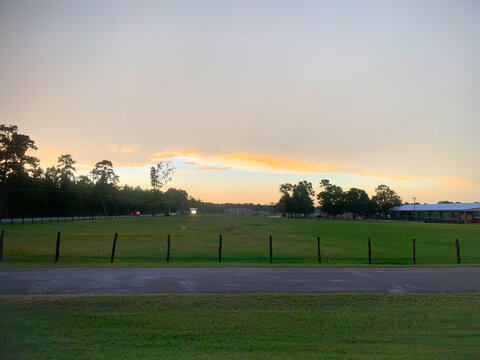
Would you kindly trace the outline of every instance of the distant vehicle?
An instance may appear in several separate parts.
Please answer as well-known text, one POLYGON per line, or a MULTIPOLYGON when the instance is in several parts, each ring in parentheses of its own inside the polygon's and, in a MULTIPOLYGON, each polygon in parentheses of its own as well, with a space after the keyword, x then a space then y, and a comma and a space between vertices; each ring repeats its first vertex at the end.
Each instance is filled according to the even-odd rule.
POLYGON ((192 215, 196 215, 197 213, 197 208, 190 208, 190 214, 192 215))
POLYGON ((139 216, 140 214, 140 212, 136 210, 134 211, 132 211, 131 214, 133 216, 139 216))

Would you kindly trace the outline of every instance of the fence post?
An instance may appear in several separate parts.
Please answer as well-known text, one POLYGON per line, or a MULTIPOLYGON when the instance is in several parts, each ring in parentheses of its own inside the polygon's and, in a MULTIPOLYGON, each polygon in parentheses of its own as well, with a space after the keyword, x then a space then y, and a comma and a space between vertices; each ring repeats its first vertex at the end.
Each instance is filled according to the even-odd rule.
POLYGON ((272 243, 272 237, 270 234, 269 239, 269 262, 272 263, 273 261, 272 243))
POLYGON ((222 260, 222 234, 220 234, 219 237, 219 247, 218 260, 220 264, 222 260))
POLYGON ((3 248, 4 236, 5 232, 3 229, 0 234, 0 261, 3 261, 3 248))
POLYGON ((58 262, 59 256, 60 239, 61 234, 59 231, 57 234, 56 246, 55 261, 56 262, 58 262))
POLYGON ((170 238, 170 234, 168 234, 167 237, 167 253, 166 262, 169 263, 170 259, 170 245, 171 241, 170 238))
POLYGON ((118 234, 119 233, 115 233, 112 249, 111 257, 110 258, 110 262, 113 263, 114 259, 114 257, 116 245, 118 234))
POLYGON ((368 242, 368 261, 370 265, 371 263, 371 240, 369 237, 368 242))
POLYGON ((320 237, 317 237, 317 251, 318 259, 318 263, 321 263, 321 256, 320 241, 320 237))
POLYGON ((416 242, 415 238, 412 239, 413 245, 413 264, 416 265, 416 242))
POLYGON ((457 260, 457 264, 460 264, 461 260, 460 262, 460 246, 459 241, 460 240, 456 239, 456 252, 457 260))

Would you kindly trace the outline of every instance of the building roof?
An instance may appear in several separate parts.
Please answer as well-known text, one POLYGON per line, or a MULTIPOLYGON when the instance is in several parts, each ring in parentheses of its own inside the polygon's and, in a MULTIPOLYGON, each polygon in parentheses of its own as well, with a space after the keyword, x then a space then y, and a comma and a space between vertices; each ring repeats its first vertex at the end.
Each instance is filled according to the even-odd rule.
POLYGON ((394 211, 480 211, 480 203, 457 203, 435 204, 415 204, 399 206, 392 209, 394 211))

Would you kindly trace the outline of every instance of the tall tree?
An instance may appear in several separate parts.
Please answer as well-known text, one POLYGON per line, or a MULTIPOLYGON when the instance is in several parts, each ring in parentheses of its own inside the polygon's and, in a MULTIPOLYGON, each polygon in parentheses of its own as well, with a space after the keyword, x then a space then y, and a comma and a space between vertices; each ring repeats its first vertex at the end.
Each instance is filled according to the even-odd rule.
POLYGON ((376 194, 372 198, 376 205, 379 212, 383 214, 386 219, 389 212, 393 208, 402 205, 402 200, 400 196, 396 192, 386 185, 379 185, 375 190, 376 194))
POLYGON ((58 159, 57 168, 61 184, 64 185, 75 182, 75 174, 76 170, 73 165, 77 162, 73 159, 71 154, 62 154, 58 159))
POLYGON ((49 187, 58 188, 60 187, 60 176, 59 171, 56 167, 52 166, 53 167, 48 167, 45 171, 44 176, 46 183, 49 187))
POLYGON ((150 168, 150 178, 152 189, 155 192, 159 191, 162 187, 172 180, 175 168, 173 166, 169 166, 169 164, 164 164, 161 162, 156 165, 150 168))
POLYGON ((10 125, 0 124, 0 181, 4 183, 6 182, 7 178, 12 177, 18 180, 23 178, 28 178, 28 172, 33 171, 37 168, 39 160, 35 157, 27 154, 28 151, 37 150, 34 141, 27 135, 17 133, 18 127, 15 125, 10 125))
POLYGON ((116 185, 119 180, 119 176, 114 173, 112 161, 107 160, 103 160, 96 163, 91 173, 95 182, 99 184, 107 184, 116 185))
POLYGON ((188 192, 180 189, 170 188, 162 194, 162 201, 163 205, 166 209, 174 211, 178 211, 187 210, 189 202, 188 192))
POLYGON ((352 188, 347 192, 345 194, 345 210, 354 214, 359 215, 365 215, 369 212, 370 200, 369 196, 364 190, 356 188, 352 188))
POLYGON ((300 182, 296 185, 294 185, 292 192, 292 198, 294 210, 295 214, 302 214, 305 216, 312 213, 314 210, 314 203, 312 199, 314 193, 312 183, 308 182, 304 180, 300 182))
POLYGON ((292 188, 293 190, 293 185, 289 183, 284 183, 286 184, 281 184, 279 190, 282 195, 280 199, 277 204, 277 206, 281 212, 287 214, 291 217, 294 211, 293 208, 293 202, 290 192, 291 194, 292 188))
POLYGON ((290 215, 290 217, 294 214, 298 215, 301 214, 307 215, 313 212, 314 208, 312 199, 311 198, 314 194, 312 183, 306 181, 302 181, 294 185, 287 183, 281 184, 279 189, 282 195, 277 205, 281 211, 290 215))
POLYGON ((320 205, 323 212, 325 212, 330 215, 335 216, 339 215, 344 213, 345 209, 345 194, 342 188, 339 186, 331 184, 329 180, 323 178, 320 183, 322 190, 317 196, 320 205))

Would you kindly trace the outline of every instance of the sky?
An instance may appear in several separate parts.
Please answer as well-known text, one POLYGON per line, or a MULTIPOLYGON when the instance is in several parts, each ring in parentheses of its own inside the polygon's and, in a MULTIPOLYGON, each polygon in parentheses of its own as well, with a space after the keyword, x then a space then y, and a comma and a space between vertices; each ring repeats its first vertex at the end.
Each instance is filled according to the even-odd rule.
POLYGON ((0 0, 0 123, 19 125, 19 132, 30 135, 36 143, 42 168, 53 165, 61 154, 70 153, 77 162, 77 172, 82 175, 104 158, 112 161, 121 183, 149 188, 149 167, 161 161, 175 167, 175 176, 168 186, 185 189, 190 195, 205 201, 269 203, 279 200, 279 184, 310 180, 318 193, 320 180, 325 178, 345 189, 360 187, 373 196, 376 185, 389 184, 405 201, 427 203, 443 200, 467 202, 480 201, 480 40, 480 1, 405 0, 399 1, 209 1, 84 1, 0 0))

